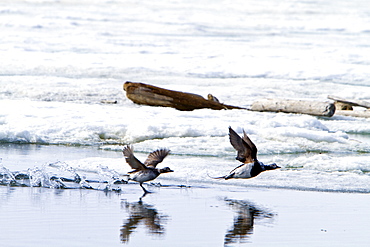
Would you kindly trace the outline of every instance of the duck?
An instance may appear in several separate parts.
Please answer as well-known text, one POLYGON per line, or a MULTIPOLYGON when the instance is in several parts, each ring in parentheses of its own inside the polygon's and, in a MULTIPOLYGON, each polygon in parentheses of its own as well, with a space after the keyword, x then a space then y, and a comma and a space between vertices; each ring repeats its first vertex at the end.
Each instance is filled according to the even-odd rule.
POLYGON ((255 177, 264 171, 273 170, 280 168, 279 166, 274 163, 272 164, 266 165, 261 162, 257 160, 257 148, 253 142, 250 139, 243 129, 243 137, 241 137, 229 126, 229 136, 230 142, 233 147, 237 152, 236 160, 237 160, 243 163, 232 170, 230 172, 228 175, 214 178, 217 179, 226 179, 224 180, 233 179, 247 179, 255 177))
POLYGON ((174 172, 169 167, 165 167, 160 169, 155 167, 163 161, 166 156, 170 153, 170 149, 159 149, 150 153, 144 163, 138 160, 134 155, 134 150, 132 145, 126 145, 123 150, 123 154, 127 163, 133 170, 128 172, 129 176, 129 180, 137 181, 144 192, 144 195, 150 192, 143 187, 143 183, 149 181, 156 179, 160 174, 165 173, 174 172))

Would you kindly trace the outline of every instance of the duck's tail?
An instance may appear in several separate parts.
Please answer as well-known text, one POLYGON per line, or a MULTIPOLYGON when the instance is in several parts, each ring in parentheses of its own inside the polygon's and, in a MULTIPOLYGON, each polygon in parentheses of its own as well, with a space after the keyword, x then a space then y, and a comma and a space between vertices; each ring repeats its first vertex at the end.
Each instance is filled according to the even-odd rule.
POLYGON ((228 175, 219 177, 214 177, 210 176, 207 172, 207 176, 213 179, 224 179, 226 180, 230 177, 228 175))
POLYGON ((217 179, 223 179, 227 180, 233 178, 235 174, 234 172, 232 173, 231 173, 227 175, 219 177, 212 177, 208 175, 208 172, 207 174, 210 178, 217 179))

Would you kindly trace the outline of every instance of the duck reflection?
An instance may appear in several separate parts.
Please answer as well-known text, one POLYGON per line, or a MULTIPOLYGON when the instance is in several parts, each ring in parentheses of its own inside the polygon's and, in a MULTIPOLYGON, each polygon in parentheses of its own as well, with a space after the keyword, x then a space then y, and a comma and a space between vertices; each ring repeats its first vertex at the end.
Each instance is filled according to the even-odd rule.
POLYGON ((128 218, 124 222, 121 228, 120 238, 122 243, 128 243, 130 236, 140 224, 143 224, 151 235, 163 235, 165 232, 164 224, 167 220, 168 216, 160 213, 151 205, 143 203, 141 199, 137 202, 130 203, 126 201, 122 201, 122 207, 124 207, 129 214, 128 218))
POLYGON ((249 236, 253 234, 253 228, 255 219, 272 219, 274 216, 274 214, 266 211, 266 210, 259 208, 251 203, 247 201, 241 200, 234 200, 225 198, 225 201, 235 213, 233 225, 227 232, 225 235, 224 244, 226 246, 233 243, 242 242, 240 243, 246 242, 249 236))

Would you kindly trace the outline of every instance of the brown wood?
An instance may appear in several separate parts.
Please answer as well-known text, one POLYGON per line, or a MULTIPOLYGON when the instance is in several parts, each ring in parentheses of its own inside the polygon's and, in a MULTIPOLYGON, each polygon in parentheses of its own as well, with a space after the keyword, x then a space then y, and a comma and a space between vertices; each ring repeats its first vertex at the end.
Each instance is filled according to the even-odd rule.
POLYGON ((328 95, 328 98, 334 100, 336 102, 337 102, 353 106, 358 106, 368 108, 370 108, 370 102, 365 101, 361 100, 354 100, 346 99, 331 95, 328 95))
POLYGON ((330 117, 334 115, 335 111, 335 105, 332 103, 314 101, 300 100, 275 99, 274 99, 265 99, 254 102, 251 107, 251 110, 256 111, 284 112, 287 113, 297 113, 313 115, 318 116, 323 116, 330 117))
POLYGON ((170 90, 143 83, 129 82, 129 81, 124 83, 123 87, 126 92, 126 96, 135 103, 140 104, 152 106, 172 107, 173 108, 184 111, 191 111, 196 109, 209 108, 214 110, 231 109, 245 109, 245 108, 223 104, 218 102, 213 96, 208 100, 199 95, 196 94, 170 90))
POLYGON ((349 111, 354 109, 353 108, 352 105, 336 101, 334 103, 336 107, 336 110, 345 110, 349 111))

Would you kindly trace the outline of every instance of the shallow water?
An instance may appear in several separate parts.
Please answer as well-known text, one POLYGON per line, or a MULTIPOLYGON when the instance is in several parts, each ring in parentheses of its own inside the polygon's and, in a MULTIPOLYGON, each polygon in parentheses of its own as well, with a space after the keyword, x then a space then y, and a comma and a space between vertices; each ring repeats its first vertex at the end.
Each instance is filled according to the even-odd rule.
MULTIPOLYGON (((4 223, 0 227, 2 234, 0 240, 5 246, 64 246, 68 244, 75 246, 83 245, 138 246, 147 244, 165 246, 187 246, 191 245, 202 246, 209 244, 213 246, 228 246, 256 244, 262 246, 294 246, 298 244, 305 246, 328 244, 366 246, 369 240, 363 234, 363 229, 367 224, 369 199, 367 194, 353 193, 338 193, 317 191, 284 190, 258 184, 252 180, 244 180, 239 183, 229 182, 215 183, 209 178, 201 180, 191 178, 191 170, 187 167, 189 176, 170 178, 164 174, 153 182, 144 185, 151 193, 143 197, 143 192, 137 183, 115 184, 118 166, 124 168, 123 159, 118 152, 99 150, 93 147, 39 146, 26 144, 13 146, 2 144, 1 150, 12 163, 8 162, 1 167, 1 183, 0 190, 1 206, 0 215, 4 223), (27 176, 15 178, 13 182, 4 179, 4 175, 14 172, 18 171, 27 176), (77 173, 83 181, 72 181, 77 173), (117 169, 109 169, 104 162, 108 162, 117 169), (83 169, 93 163, 97 167, 93 169, 83 169), (63 162, 58 161, 55 157, 63 157, 63 162), (74 170, 69 164, 75 165, 74 170)), ((182 156, 178 161, 197 161, 199 166, 204 157, 194 157, 182 156)), ((204 160, 217 160, 219 157, 209 157, 204 160)))
POLYGON ((67 245, 74 246, 82 246, 88 243, 94 246, 99 246, 107 244, 112 245, 119 243, 119 227, 122 222, 122 211, 119 204, 120 200, 118 196, 113 194, 107 195, 87 190, 53 190, 42 188, 35 188, 23 187, 19 188, 9 187, 2 187, 0 190, 2 202, 1 209, 1 216, 2 220, 1 229, 1 241, 4 246, 63 246, 67 245))
POLYGON ((352 245, 367 246, 369 239, 362 231, 367 224, 369 199, 367 195, 361 194, 314 192, 268 189, 251 189, 229 186, 206 187, 204 188, 148 187, 153 193, 140 198, 142 192, 138 184, 128 184, 120 193, 109 191, 100 191, 84 189, 57 189, 21 187, 0 187, 1 208, 0 215, 2 219, 0 241, 5 246, 63 246, 67 244, 73 246, 100 246, 104 245, 115 246, 140 246, 144 245, 165 246, 202 246, 206 245, 219 246, 246 246, 252 243, 261 246, 313 246, 324 246, 328 245, 345 246, 352 245))
MULTIPOLYGON (((77 4, 69 1, 7 1, 0 4, 1 31, 4 35, 0 52, 2 57, 0 83, 0 143, 18 144, 91 146, 99 150, 110 150, 120 152, 125 144, 133 144, 138 153, 147 153, 161 147, 170 148, 173 155, 167 159, 177 171, 167 177, 180 183, 189 178, 196 181, 205 180, 207 174, 223 175, 239 164, 233 159, 235 153, 228 140, 228 126, 232 127, 240 134, 243 128, 258 147, 260 160, 265 163, 275 162, 284 168, 247 183, 257 186, 320 190, 370 192, 369 183, 370 124, 368 119, 336 116, 329 118, 296 114, 251 112, 243 110, 215 111, 206 109, 186 112, 158 107, 138 106, 127 99, 122 88, 124 81, 139 81, 167 88, 206 95, 210 92, 227 104, 247 107, 256 100, 266 98, 287 98, 326 101, 329 94, 369 101, 370 89, 368 66, 370 47, 368 43, 370 18, 362 1, 347 2, 343 1, 330 2, 274 1, 227 2, 223 1, 194 3, 167 2, 103 1, 81 1, 77 4), (103 104, 102 100, 117 101, 117 104, 103 104)), ((127 171, 115 160, 103 156, 86 158, 76 156, 70 166, 95 171, 98 162, 121 174, 127 171)), ((60 153, 53 159, 44 162, 66 161, 60 153)), ((2 154, 3 164, 15 165, 2 154)))

